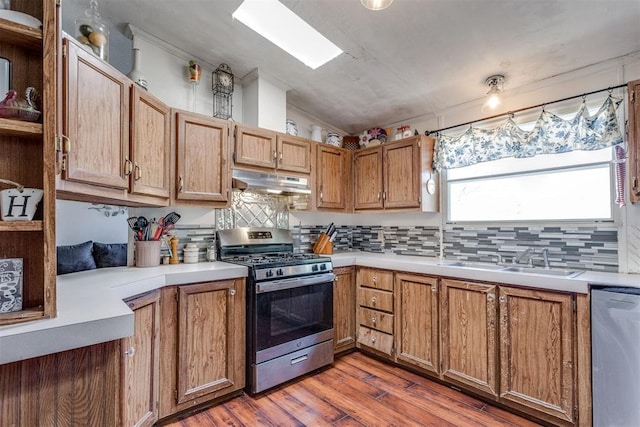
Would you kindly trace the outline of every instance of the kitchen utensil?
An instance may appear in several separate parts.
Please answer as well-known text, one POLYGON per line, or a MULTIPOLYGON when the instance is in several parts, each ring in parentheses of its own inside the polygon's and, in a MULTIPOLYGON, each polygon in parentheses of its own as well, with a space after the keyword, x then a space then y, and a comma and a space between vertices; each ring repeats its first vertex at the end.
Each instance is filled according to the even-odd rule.
POLYGON ((164 223, 168 225, 169 224, 174 224, 178 222, 178 221, 181 217, 178 213, 174 212, 171 212, 165 216, 164 219, 164 223))
POLYGON ((147 219, 143 216, 141 216, 137 218, 136 226, 137 224, 140 240, 147 240, 145 235, 146 231, 146 229, 149 223, 147 219))

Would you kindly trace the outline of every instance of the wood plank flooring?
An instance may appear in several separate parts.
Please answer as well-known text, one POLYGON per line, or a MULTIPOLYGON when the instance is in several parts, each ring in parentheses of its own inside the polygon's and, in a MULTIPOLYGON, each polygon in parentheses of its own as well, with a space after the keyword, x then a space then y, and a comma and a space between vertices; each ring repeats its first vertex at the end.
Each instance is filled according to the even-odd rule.
POLYGON ((283 386, 256 398, 243 395, 199 413, 165 424, 172 427, 249 426, 299 427, 304 426, 453 426, 536 426, 537 424, 395 366, 389 365, 357 352, 338 358, 331 368, 283 386))

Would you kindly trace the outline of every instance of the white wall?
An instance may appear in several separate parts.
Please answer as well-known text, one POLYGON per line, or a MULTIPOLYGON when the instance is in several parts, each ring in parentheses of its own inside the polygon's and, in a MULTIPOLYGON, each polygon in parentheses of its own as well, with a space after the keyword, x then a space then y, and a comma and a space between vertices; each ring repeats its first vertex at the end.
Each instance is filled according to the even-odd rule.
POLYGON ((128 226, 126 221, 129 216, 127 207, 113 217, 113 212, 120 211, 116 206, 109 209, 99 209, 105 205, 94 205, 87 203, 60 200, 56 200, 56 246, 77 244, 90 240, 103 243, 124 243, 128 241, 128 226), (104 213, 110 212, 109 217, 104 213))

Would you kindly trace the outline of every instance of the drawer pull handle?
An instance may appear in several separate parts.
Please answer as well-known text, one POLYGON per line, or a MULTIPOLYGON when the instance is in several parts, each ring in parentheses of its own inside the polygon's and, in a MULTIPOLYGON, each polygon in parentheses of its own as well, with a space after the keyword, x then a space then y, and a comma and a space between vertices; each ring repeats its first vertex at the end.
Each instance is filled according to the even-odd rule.
POLYGON ((230 289, 229 292, 230 295, 233 296, 236 294, 236 290, 234 289, 230 289))
POLYGON ((377 276, 374 276, 372 279, 373 282, 375 283, 377 280, 377 276))
POLYGON ((298 357, 291 360, 290 363, 292 365, 303 362, 304 361, 308 359, 308 355, 304 355, 299 357, 298 357))

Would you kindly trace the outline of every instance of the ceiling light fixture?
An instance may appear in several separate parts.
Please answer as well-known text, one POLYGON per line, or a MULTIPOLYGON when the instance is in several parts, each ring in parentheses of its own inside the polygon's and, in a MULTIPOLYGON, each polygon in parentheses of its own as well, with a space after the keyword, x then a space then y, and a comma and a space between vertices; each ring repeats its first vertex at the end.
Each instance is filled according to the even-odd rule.
POLYGON ((343 52, 342 50, 317 31, 301 18, 277 0, 244 0, 242 4, 233 12, 232 17, 240 21, 256 32, 311 68, 315 69, 336 57, 343 52))
POLYGON ((385 9, 394 1, 392 0, 360 0, 363 6, 370 10, 377 11, 385 9))
POLYGON ((501 100, 499 94, 502 92, 505 79, 505 75, 492 75, 486 79, 485 83, 489 86, 489 90, 487 93, 487 98, 484 103, 482 109, 483 111, 490 110, 494 110, 501 104, 501 100))

